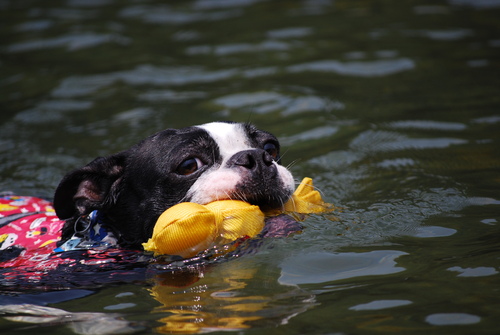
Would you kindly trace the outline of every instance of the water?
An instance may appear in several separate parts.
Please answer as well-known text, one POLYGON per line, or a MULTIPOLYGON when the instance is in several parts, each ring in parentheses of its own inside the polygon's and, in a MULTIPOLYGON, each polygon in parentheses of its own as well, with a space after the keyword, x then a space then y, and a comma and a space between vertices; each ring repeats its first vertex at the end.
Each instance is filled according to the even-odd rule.
POLYGON ((107 0, 27 1, 1 0, 0 189, 50 198, 62 175, 98 156, 120 151, 157 130, 220 120, 250 121, 280 137, 284 147, 283 160, 298 178, 311 176, 327 200, 340 207, 333 215, 308 217, 303 233, 284 239, 266 241, 256 253, 218 263, 170 272, 152 267, 124 273, 101 272, 84 286, 66 290, 2 289, 1 305, 26 303, 38 306, 23 307, 25 318, 11 319, 20 312, 3 310, 0 326, 2 333, 75 333, 228 332, 254 334, 354 334, 418 333, 493 334, 498 333, 500 268, 499 216, 500 32, 500 0, 398 1, 359 2, 318 0, 296 1, 119 1, 107 0))

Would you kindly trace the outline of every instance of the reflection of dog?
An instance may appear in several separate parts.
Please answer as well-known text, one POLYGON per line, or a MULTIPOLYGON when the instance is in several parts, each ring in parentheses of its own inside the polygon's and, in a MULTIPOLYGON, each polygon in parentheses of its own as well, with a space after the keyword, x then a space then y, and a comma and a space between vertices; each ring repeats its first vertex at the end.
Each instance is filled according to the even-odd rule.
POLYGON ((111 156, 98 158, 87 165, 66 175, 56 190, 54 204, 58 216, 62 219, 68 219, 63 229, 63 240, 69 239, 75 231, 75 222, 82 216, 98 209, 103 225, 116 236, 120 245, 130 247, 140 247, 151 235, 155 222, 163 211, 178 203, 188 201, 203 204, 222 199, 239 199, 267 209, 280 208, 292 194, 294 187, 293 177, 287 169, 280 165, 279 142, 272 134, 260 130, 248 124, 218 122, 176 130, 169 129, 151 136, 127 150, 111 156))
POLYGON ((314 295, 294 285, 280 285, 276 279, 268 269, 262 272, 262 265, 245 258, 244 262, 237 261, 220 263, 213 267, 208 266, 192 268, 174 272, 157 273, 155 277, 155 285, 149 289, 151 295, 162 305, 155 308, 154 312, 164 316, 157 321, 163 324, 155 329, 157 333, 202 333, 210 331, 233 331, 246 329, 263 322, 267 324, 285 324, 293 317, 307 310, 316 304, 314 295), (254 285, 257 280, 259 285, 254 285))

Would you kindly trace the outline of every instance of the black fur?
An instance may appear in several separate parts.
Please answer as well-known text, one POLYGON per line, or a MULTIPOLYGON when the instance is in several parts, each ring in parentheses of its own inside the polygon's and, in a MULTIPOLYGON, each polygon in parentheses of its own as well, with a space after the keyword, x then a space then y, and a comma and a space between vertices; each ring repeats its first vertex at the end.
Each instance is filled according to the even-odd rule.
POLYGON ((164 210, 182 201, 187 191, 207 165, 191 175, 182 176, 175 173, 176 166, 192 154, 203 155, 207 162, 214 163, 213 158, 218 157, 217 148, 212 139, 206 132, 200 129, 184 129, 182 130, 165 130, 146 139, 126 151, 107 157, 99 157, 82 168, 74 171, 65 176, 56 190, 54 198, 54 207, 59 218, 68 219, 62 231, 62 241, 71 237, 74 232, 74 222, 79 216, 87 214, 96 209, 101 211, 106 223, 119 239, 119 245, 140 248, 140 244, 150 238, 156 220, 164 210), (174 136, 177 141, 170 141, 174 136))

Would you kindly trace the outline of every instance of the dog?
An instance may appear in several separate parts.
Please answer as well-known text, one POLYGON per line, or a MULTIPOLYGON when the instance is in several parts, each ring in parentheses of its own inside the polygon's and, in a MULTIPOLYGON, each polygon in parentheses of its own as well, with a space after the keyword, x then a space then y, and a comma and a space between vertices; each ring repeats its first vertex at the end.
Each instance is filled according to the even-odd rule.
POLYGON ((61 243, 73 238, 81 219, 98 210, 101 224, 111 233, 120 247, 143 249, 141 244, 151 237, 157 218, 169 207, 182 202, 205 204, 219 200, 241 200, 265 209, 279 209, 293 194, 295 183, 291 172, 281 164, 279 141, 275 136, 248 123, 215 122, 181 129, 169 129, 158 132, 126 150, 106 157, 99 157, 83 167, 68 173, 62 180, 56 190, 53 203, 57 216, 64 221, 61 243))

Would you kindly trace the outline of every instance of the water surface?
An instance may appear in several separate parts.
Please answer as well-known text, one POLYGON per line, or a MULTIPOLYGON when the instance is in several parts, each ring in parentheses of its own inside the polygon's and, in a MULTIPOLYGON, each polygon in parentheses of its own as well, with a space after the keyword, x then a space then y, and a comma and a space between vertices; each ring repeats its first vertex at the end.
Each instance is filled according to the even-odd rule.
POLYGON ((298 179, 310 175, 326 200, 339 207, 334 214, 308 217, 303 232, 290 238, 264 241, 256 252, 212 264, 175 268, 142 267, 121 272, 69 273, 58 287, 40 288, 35 281, 14 289, 1 282, 0 305, 30 303, 20 311, 3 309, 0 330, 13 333, 152 333, 242 332, 250 334, 360 334, 415 333, 494 334, 498 332, 499 305, 500 123, 500 1, 458 0, 426 2, 422 0, 361 2, 318 0, 290 1, 235 0, 159 1, 74 0, 58 1, 1 0, 0 121, 0 190, 50 198, 62 175, 98 156, 114 153, 161 129, 221 120, 249 121, 277 135, 283 144, 283 160, 298 179))

